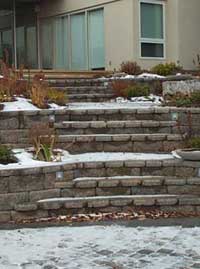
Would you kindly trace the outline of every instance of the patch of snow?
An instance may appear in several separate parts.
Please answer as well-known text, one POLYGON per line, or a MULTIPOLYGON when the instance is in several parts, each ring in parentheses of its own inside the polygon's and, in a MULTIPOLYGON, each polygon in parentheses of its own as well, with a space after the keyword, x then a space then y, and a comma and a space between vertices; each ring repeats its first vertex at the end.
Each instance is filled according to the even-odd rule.
POLYGON ((10 102, 5 102, 3 103, 4 105, 3 111, 28 111, 39 110, 39 108, 38 108, 29 102, 31 101, 25 98, 20 97, 16 97, 16 101, 10 102))
POLYGON ((158 96, 151 94, 149 96, 133 97, 129 100, 125 98, 121 97, 116 98, 116 102, 119 103, 134 103, 135 106, 159 106, 163 104, 164 100, 161 96, 158 96))
POLYGON ((108 78, 104 77, 103 77, 98 80, 102 81, 106 81, 118 79, 124 80, 128 79, 132 80, 137 79, 162 79, 166 78, 165 76, 161 76, 156 74, 150 73, 143 73, 139 75, 129 75, 124 73, 124 75, 120 75, 120 74, 118 75, 117 73, 112 76, 108 78))
POLYGON ((102 162, 113 161, 144 160, 171 160, 175 157, 171 154, 165 154, 143 153, 126 153, 118 152, 114 153, 106 152, 86 153, 73 155, 68 153, 68 152, 63 150, 61 156, 61 162, 47 162, 35 160, 33 158, 33 154, 29 152, 24 149, 14 149, 13 151, 15 155, 18 160, 18 163, 13 163, 6 165, 0 165, 0 169, 3 170, 23 168, 29 168, 47 166, 52 166, 65 164, 69 163, 92 162, 102 162))
POLYGON ((178 159, 182 159, 181 156, 178 155, 176 151, 172 151, 172 156, 174 156, 174 158, 178 159))
POLYGON ((48 109, 54 110, 67 109, 68 105, 62 106, 59 105, 54 103, 50 103, 49 106, 50 108, 48 109))
POLYGON ((96 103, 88 102, 70 103, 68 107, 69 110, 77 110, 88 109, 86 110, 94 109, 96 110, 101 109, 99 110, 104 109, 108 110, 111 109, 120 109, 147 108, 159 106, 163 105, 162 104, 162 103, 156 101, 162 100, 162 97, 157 96, 155 102, 149 101, 148 103, 147 101, 143 102, 140 101, 136 102, 137 101, 134 102, 121 97, 114 99, 113 99, 109 102, 102 102, 96 103))
POLYGON ((175 227, 128 227, 115 225, 109 226, 61 227, 29 229, 5 230, 0 231, 0 244, 1 252, 0 267, 3 269, 15 268, 40 269, 44 268, 97 269, 122 268, 131 269, 135 268, 142 269, 167 269, 171 268, 175 269, 186 268, 199 268, 200 258, 199 252, 200 246, 200 228, 183 228, 179 226, 175 227))
POLYGON ((136 77, 140 78, 144 78, 159 79, 164 79, 165 77, 166 76, 161 76, 156 74, 150 73, 143 73, 139 75, 136 77))

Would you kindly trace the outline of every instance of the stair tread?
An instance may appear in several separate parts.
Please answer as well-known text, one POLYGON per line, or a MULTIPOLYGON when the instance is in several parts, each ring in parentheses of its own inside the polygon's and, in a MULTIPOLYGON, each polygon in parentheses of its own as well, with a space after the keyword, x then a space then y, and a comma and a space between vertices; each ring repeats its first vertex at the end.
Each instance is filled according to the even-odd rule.
POLYGON ((143 127, 141 128, 154 127, 156 128, 161 127, 171 127, 176 125, 176 122, 174 121, 163 121, 143 120, 123 120, 109 121, 105 121, 99 120, 101 121, 64 121, 55 124, 56 128, 68 128, 69 124, 71 128, 82 128, 83 125, 87 126, 89 128, 102 128, 103 124, 104 126, 104 128, 119 128, 118 124, 122 128, 134 128, 143 127), (81 126, 78 125, 80 124, 81 126))
POLYGON ((167 194, 162 194, 148 195, 142 194, 144 195, 124 195, 106 196, 99 196, 81 197, 68 197, 52 198, 44 199, 37 201, 37 203, 54 202, 59 202, 64 203, 70 201, 68 202, 75 201, 86 201, 97 200, 101 200, 108 199, 106 200, 125 199, 148 199, 153 199, 172 198, 199 198, 200 200, 200 197, 196 195, 185 195, 167 194))
POLYGON ((131 179, 163 179, 167 177, 164 176, 115 176, 111 177, 88 177, 76 178, 72 181, 77 182, 81 182, 95 180, 93 181, 108 180, 117 180, 124 179, 122 180, 131 179))

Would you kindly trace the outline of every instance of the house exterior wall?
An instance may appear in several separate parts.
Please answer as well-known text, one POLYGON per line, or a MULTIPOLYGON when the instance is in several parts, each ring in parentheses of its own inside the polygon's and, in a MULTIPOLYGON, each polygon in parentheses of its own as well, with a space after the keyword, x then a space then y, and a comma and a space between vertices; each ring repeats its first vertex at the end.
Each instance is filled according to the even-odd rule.
POLYGON ((132 60, 136 61, 144 68, 149 68, 161 62, 179 62, 186 69, 190 69, 194 68, 193 62, 192 60, 199 51, 200 39, 200 34, 198 30, 200 23, 200 15, 199 17, 200 4, 200 0, 154 0, 155 3, 158 2, 165 4, 165 57, 162 59, 150 58, 152 59, 145 59, 140 57, 140 15, 139 0, 117 0, 113 1, 105 0, 64 0, 52 1, 44 0, 41 5, 40 14, 40 18, 45 18, 50 16, 54 16, 66 13, 70 13, 100 7, 104 7, 105 39, 105 67, 109 70, 118 69, 122 61, 132 60))
POLYGON ((192 60, 196 58, 197 54, 200 54, 200 17, 199 13, 200 7, 200 1, 198 0, 179 0, 178 21, 179 28, 178 35, 178 41, 177 39, 178 45, 179 59, 181 64, 189 69, 194 69, 194 64, 192 60))

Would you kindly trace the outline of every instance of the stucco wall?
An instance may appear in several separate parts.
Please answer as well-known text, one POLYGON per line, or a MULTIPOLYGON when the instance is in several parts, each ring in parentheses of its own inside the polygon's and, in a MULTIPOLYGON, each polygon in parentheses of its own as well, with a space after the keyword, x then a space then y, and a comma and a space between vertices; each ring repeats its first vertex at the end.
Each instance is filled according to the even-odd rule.
POLYGON ((200 24, 200 17, 199 13, 200 9, 200 1, 198 0, 179 0, 179 10, 178 15, 179 29, 178 42, 179 58, 180 62, 185 68, 192 69, 195 67, 193 63, 193 59, 197 57, 195 56, 200 53, 200 32, 199 28, 200 24))
POLYGON ((199 46, 200 42, 200 36, 198 28, 200 24, 200 15, 199 17, 200 4, 200 0, 163 0, 166 8, 165 17, 166 24, 165 28, 166 48, 166 58, 162 60, 158 59, 141 59, 139 53, 140 53, 139 32, 139 0, 117 0, 113 1, 105 0, 63 0, 53 1, 43 0, 41 7, 40 17, 46 17, 58 14, 77 11, 83 9, 95 8, 95 6, 104 6, 105 26, 105 55, 106 69, 118 69, 122 61, 131 60, 135 60, 144 68, 148 68, 161 62, 172 61, 177 62, 179 61, 186 69, 190 69, 194 67, 192 60, 198 52, 200 52, 199 46))

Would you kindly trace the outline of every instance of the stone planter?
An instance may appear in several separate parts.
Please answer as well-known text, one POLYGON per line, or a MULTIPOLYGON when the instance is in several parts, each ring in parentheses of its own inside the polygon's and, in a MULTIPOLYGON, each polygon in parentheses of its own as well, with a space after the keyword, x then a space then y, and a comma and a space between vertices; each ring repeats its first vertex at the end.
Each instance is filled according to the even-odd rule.
POLYGON ((183 160, 192 161, 200 161, 200 149, 190 148, 186 149, 180 149, 176 150, 176 152, 183 160))

